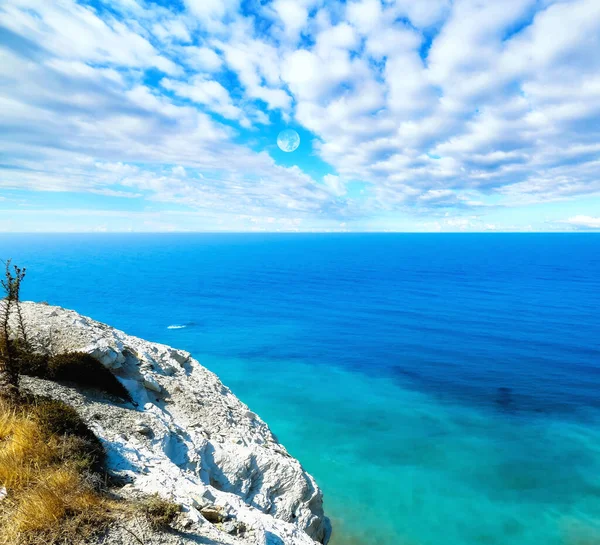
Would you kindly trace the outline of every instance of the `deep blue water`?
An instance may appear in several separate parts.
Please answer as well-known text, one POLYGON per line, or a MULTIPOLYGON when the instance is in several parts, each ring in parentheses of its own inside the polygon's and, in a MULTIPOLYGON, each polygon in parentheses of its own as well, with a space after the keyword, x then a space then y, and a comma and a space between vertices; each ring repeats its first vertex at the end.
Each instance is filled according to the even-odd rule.
POLYGON ((334 520, 335 544, 390 545, 585 545, 600 541, 600 234, 373 234, 307 235, 176 234, 165 235, 0 235, 0 254, 28 267, 24 297, 69 307, 138 336, 188 349, 269 423, 282 442, 315 475, 325 492, 327 511, 334 520))

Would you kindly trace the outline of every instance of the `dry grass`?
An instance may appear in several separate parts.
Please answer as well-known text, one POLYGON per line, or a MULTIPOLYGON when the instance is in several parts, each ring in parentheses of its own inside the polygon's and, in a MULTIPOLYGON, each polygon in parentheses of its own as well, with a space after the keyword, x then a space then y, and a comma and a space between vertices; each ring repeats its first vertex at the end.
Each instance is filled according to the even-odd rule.
POLYGON ((151 527, 155 530, 165 530, 170 528, 176 517, 181 511, 181 505, 175 503, 164 499, 156 494, 147 498, 141 503, 140 507, 151 527))
MULTIPOLYGON (((93 485, 93 466, 96 460, 90 453, 91 445, 88 438, 71 433, 56 433, 56 428, 43 418, 48 411, 42 410, 46 401, 22 407, 12 405, 5 401, 0 401, 0 487, 6 488, 6 498, 0 501, 0 544, 5 545, 54 544, 78 543, 100 528, 107 519, 107 502, 93 485)), ((72 409, 64 404, 69 423, 73 420, 72 409)), ((56 418, 59 402, 53 402, 51 414, 56 418)))

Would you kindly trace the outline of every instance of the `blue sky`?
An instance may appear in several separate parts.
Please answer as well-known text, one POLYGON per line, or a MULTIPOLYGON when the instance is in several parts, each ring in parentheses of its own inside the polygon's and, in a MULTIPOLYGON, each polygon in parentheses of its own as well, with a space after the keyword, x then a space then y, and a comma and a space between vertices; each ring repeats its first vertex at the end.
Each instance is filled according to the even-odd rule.
POLYGON ((596 0, 392 0, 111 0, 2 0, 0 14, 0 231, 539 231, 600 229, 600 2, 596 0), (277 148, 277 133, 290 127, 300 133, 301 146, 291 154, 277 148))

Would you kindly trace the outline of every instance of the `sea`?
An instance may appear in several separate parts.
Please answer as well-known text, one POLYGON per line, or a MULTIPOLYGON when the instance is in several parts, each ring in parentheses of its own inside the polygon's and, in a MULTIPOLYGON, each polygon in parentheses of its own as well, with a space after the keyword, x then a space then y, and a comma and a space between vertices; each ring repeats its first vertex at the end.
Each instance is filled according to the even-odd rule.
POLYGON ((0 236, 0 255, 28 268, 22 298, 68 307, 137 336, 188 350, 268 423, 281 442, 313 474, 324 491, 325 508, 333 523, 332 545, 596 545, 600 543, 600 233, 535 234, 256 234, 17 234, 0 236))

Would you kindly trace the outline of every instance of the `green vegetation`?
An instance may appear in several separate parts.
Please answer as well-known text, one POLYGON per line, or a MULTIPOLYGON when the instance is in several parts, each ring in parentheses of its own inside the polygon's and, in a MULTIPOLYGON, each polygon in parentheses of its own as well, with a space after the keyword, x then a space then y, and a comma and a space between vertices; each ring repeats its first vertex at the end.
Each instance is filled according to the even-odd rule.
POLYGON ((20 290, 22 282, 25 277, 26 270, 15 266, 11 266, 11 260, 7 260, 5 264, 5 271, 4 278, 0 281, 0 285, 6 296, 0 302, 0 397, 15 397, 19 395, 19 368, 24 354, 30 352, 20 305, 20 290), (10 318, 13 312, 16 316, 17 324, 17 331, 13 333, 11 329, 10 318))
POLYGON ((21 374, 42 378, 59 382, 71 382, 81 386, 97 389, 125 400, 131 401, 129 393, 112 373, 101 363, 89 354, 78 352, 69 352, 50 357, 32 353, 28 358, 23 358, 20 370, 21 374))
POLYGON ((26 269, 11 265, 11 260, 7 260, 5 270, 4 279, 0 281, 5 296, 0 302, 0 397, 16 398, 20 395, 19 384, 19 375, 28 375, 60 382, 71 382, 81 386, 94 388, 131 402, 129 393, 112 373, 101 363, 90 355, 80 352, 71 352, 51 356, 34 350, 29 342, 20 302, 20 289, 26 273, 26 269))
POLYGON ((146 517, 149 523, 154 530, 165 530, 169 528, 177 516, 181 511, 181 506, 175 503, 166 500, 155 494, 146 499, 141 505, 142 511, 146 517))

